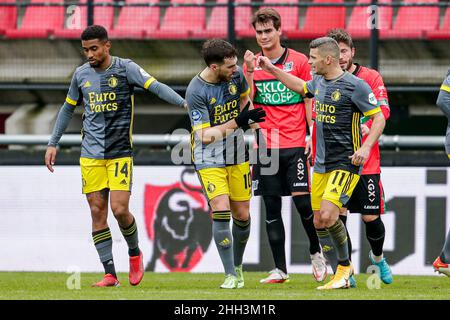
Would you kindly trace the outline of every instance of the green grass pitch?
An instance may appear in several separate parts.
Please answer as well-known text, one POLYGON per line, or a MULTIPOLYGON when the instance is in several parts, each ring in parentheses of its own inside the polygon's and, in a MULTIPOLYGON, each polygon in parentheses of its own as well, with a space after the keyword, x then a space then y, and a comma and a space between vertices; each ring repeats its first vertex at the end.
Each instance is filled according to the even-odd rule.
POLYGON ((140 300, 144 299, 159 300, 265 300, 307 300, 352 299, 365 300, 388 299, 415 300, 450 299, 450 278, 443 276, 394 276, 394 282, 389 285, 381 284, 381 289, 367 289, 368 274, 355 275, 359 286, 352 289, 324 291, 315 290, 319 284, 308 274, 291 274, 291 282, 282 284, 260 284, 258 280, 264 277, 267 273, 253 272, 244 272, 245 280, 245 287, 241 289, 225 290, 218 288, 224 278, 222 274, 216 273, 146 273, 143 280, 139 286, 133 287, 129 284, 127 274, 121 272, 118 276, 121 283, 121 287, 105 288, 92 288, 90 284, 101 279, 102 275, 98 273, 80 273, 80 289, 68 289, 66 282, 70 275, 65 273, 23 272, 0 272, 0 299, 29 300, 72 300, 76 299, 93 300, 101 299, 116 300, 140 300))

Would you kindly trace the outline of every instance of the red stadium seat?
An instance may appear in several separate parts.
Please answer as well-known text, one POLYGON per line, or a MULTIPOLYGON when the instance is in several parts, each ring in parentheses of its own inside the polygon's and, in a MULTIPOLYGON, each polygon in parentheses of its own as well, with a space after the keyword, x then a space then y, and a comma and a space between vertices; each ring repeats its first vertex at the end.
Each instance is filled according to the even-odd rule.
POLYGON ((63 0, 31 0, 31 4, 44 2, 62 4, 59 6, 31 6, 27 7, 22 20, 22 23, 19 29, 12 29, 6 30, 6 37, 14 39, 19 38, 46 38, 52 35, 54 31, 63 27, 64 21, 64 13, 65 9, 63 0))
POLYGON ((165 39, 187 39, 195 33, 204 31, 206 26, 206 8, 198 6, 176 6, 180 4, 205 4, 205 0, 171 0, 171 4, 175 5, 166 9, 166 12, 162 23, 160 29, 146 35, 146 38, 165 39))
MULTIPOLYGON (((55 38, 62 38, 79 39, 83 30, 87 27, 87 6, 83 5, 80 5, 77 13, 75 14, 79 14, 79 18, 75 18, 73 15, 72 25, 66 25, 64 29, 60 29, 56 30, 54 34, 55 38)), ((102 25, 107 29, 109 33, 113 26, 114 14, 114 8, 111 6, 94 6, 94 24, 102 25)), ((114 0, 94 0, 94 4, 97 3, 112 3, 114 0)), ((80 0, 80 4, 85 4, 88 2, 85 0, 80 0)))
MULTIPOLYGON (((193 37, 204 38, 226 38, 228 33, 228 13, 227 15, 228 8, 224 5, 219 7, 214 7, 211 12, 210 17, 205 30, 198 30, 193 32, 193 37)), ((251 6, 238 7, 235 8, 235 30, 237 34, 245 34, 249 36, 254 36, 254 31, 251 25, 251 6)), ((245 3, 250 4, 252 0, 236 0, 235 3, 245 3)), ((227 4, 229 0, 217 0, 216 4, 227 4)))
MULTIPOLYGON (((0 6, 0 35, 3 35, 6 31, 7 30, 12 30, 16 28, 17 16, 17 7, 13 6, 0 6)), ((0 0, 0 3, 8 3, 13 2, 10 0, 0 0)))
POLYGON ((264 7, 271 7, 279 12, 282 22, 282 26, 281 24, 282 31, 291 31, 298 30, 299 26, 299 8, 296 6, 273 6, 273 4, 281 3, 298 4, 298 0, 264 0, 264 7))
MULTIPOLYGON (((367 6, 354 7, 350 16, 348 24, 346 29, 350 33, 353 38, 358 39, 364 38, 366 39, 370 37, 371 26, 367 24, 371 22, 371 17, 372 11, 370 7, 371 0, 358 0, 357 3, 360 4, 367 4, 367 6)), ((392 26, 393 8, 386 6, 378 6, 378 26, 379 30, 390 30, 392 26)), ((382 0, 378 3, 391 3, 391 0, 382 0)))
MULTIPOLYGON (((426 31, 437 30, 439 25, 439 7, 431 7, 418 6, 414 7, 401 7, 399 8, 395 23, 392 30, 380 30, 380 38, 385 39, 394 39, 398 38, 415 39, 419 39, 425 36, 426 31)), ((438 3, 440 0, 405 0, 404 2, 409 4, 416 3, 438 3)))
MULTIPOLYGON (((133 38, 135 39, 144 38, 146 34, 152 35, 153 32, 159 28, 160 20, 160 7, 126 6, 121 9, 116 25, 110 33, 111 38, 133 38)), ((160 0, 127 0, 125 4, 158 4, 160 0)))
MULTIPOLYGON (((251 24, 252 12, 252 6, 238 6, 235 10, 235 30, 237 37, 255 37, 255 32, 251 24)), ((251 4, 251 0, 236 0, 235 3, 244 4, 251 4)))
MULTIPOLYGON (((288 38, 297 38, 310 39, 324 36, 331 28, 344 28, 346 12, 345 7, 341 6, 331 7, 326 7, 323 6, 319 7, 308 7, 306 13, 304 26, 301 30, 289 31, 287 33, 288 38)), ((345 0, 314 0, 312 4, 323 3, 343 3, 345 0)))
MULTIPOLYGON (((224 6, 213 7, 211 12, 209 21, 206 26, 205 30, 193 30, 193 36, 197 38, 226 38, 228 30, 228 16, 227 12, 228 8, 224 6)), ((218 0, 215 4, 227 4, 229 0, 218 0)))
POLYGON ((427 31, 426 34, 427 38, 431 40, 450 39, 450 7, 448 7, 445 15, 443 24, 439 30, 433 31, 427 31))

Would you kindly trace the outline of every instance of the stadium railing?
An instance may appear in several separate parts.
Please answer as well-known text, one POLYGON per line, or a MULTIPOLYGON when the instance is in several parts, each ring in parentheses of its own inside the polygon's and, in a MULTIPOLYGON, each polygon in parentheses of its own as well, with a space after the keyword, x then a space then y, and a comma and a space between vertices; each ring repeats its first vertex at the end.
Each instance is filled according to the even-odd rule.
MULTIPOLYGON (((397 149, 404 148, 411 148, 430 149, 443 148, 445 141, 444 136, 413 136, 391 135, 382 135, 379 140, 379 144, 381 148, 393 148, 397 149)), ((133 145, 138 146, 161 146, 172 147, 181 144, 190 144, 190 134, 158 134, 152 135, 138 134, 133 136, 133 145)), ((12 135, 0 134, 0 145, 22 145, 26 146, 47 145, 50 135, 12 135)), ((80 146, 81 142, 81 137, 77 134, 68 134, 62 136, 59 146, 80 146)), ((246 141, 251 146, 254 141, 253 135, 246 135, 246 141)))

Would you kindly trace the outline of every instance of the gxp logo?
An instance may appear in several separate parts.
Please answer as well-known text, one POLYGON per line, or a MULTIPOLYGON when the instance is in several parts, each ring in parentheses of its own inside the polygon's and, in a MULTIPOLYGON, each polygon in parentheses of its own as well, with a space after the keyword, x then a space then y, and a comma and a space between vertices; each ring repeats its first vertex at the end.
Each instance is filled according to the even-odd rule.
POLYGON ((300 159, 302 158, 298 159, 297 168, 297 177, 299 180, 303 180, 304 176, 304 164, 302 159, 300 159))
POLYGON ((374 202, 376 198, 375 189, 375 185, 373 179, 369 179, 368 184, 368 198, 370 202, 374 202))

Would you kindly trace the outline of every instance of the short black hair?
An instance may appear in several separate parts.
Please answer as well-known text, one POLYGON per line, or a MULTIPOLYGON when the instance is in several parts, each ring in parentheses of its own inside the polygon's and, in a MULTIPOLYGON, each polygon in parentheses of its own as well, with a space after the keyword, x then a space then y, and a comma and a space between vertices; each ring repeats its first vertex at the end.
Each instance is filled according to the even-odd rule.
POLYGON ((91 25, 84 29, 84 30, 81 35, 81 40, 85 41, 89 40, 98 39, 102 41, 104 41, 108 40, 108 35, 107 31, 103 26, 99 25, 91 25))
POLYGON ((232 58, 237 57, 237 52, 236 48, 231 45, 230 43, 222 39, 212 39, 207 41, 203 44, 202 51, 202 55, 205 62, 209 67, 213 63, 217 63, 219 64, 224 63, 224 58, 232 58))
POLYGON ((319 37, 321 38, 314 39, 310 44, 310 49, 314 49, 317 48, 323 55, 321 56, 329 55, 338 60, 339 60, 340 56, 340 50, 337 41, 332 38, 328 37, 319 37))

